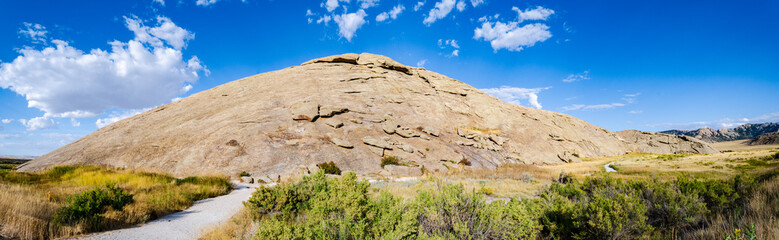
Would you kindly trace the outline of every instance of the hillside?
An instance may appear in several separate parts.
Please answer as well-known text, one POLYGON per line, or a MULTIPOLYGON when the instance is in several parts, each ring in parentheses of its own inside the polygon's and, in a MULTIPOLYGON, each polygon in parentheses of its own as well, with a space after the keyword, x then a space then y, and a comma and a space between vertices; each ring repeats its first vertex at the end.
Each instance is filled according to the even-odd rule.
POLYGON ((733 128, 725 128, 716 130, 711 128, 702 128, 694 130, 670 130, 659 132, 661 133, 677 135, 683 135, 693 137, 708 142, 717 142, 738 140, 755 138, 766 133, 779 131, 779 123, 763 123, 761 124, 746 124, 733 128))
POLYGON ((444 173, 452 167, 462 167, 494 169, 500 165, 510 163, 544 165, 580 161, 578 157, 594 157, 619 155, 634 151, 648 151, 660 153, 712 153, 718 151, 694 139, 678 138, 663 134, 636 134, 628 141, 609 131, 568 115, 506 103, 464 83, 421 68, 408 67, 383 56, 363 53, 333 56, 309 61, 301 65, 256 75, 231 82, 112 124, 22 166, 22 171, 37 171, 59 164, 93 164, 135 169, 153 169, 183 175, 223 173, 233 176, 242 171, 272 179, 291 177, 316 168, 316 164, 332 161, 343 170, 368 175, 418 175, 423 171, 444 173), (396 156, 404 166, 381 166, 382 157, 396 156), (674 145, 678 147, 645 148, 643 145, 674 145))

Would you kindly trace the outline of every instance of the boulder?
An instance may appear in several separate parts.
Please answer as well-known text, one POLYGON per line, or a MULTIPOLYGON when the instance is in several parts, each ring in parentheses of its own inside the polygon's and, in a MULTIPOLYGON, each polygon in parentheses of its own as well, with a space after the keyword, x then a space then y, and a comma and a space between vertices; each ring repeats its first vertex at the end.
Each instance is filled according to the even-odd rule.
POLYGON ((393 148, 391 143, 383 139, 377 139, 369 137, 364 137, 362 140, 364 144, 374 147, 379 148, 391 150, 393 148))
POLYGON ((319 109, 319 104, 309 101, 307 102, 301 102, 291 105, 289 110, 290 110, 293 120, 303 120, 314 121, 320 116, 318 115, 319 109))
POLYGON ((332 118, 329 118, 325 120, 324 121, 325 124, 334 128, 339 128, 345 125, 340 121, 336 119, 332 118))

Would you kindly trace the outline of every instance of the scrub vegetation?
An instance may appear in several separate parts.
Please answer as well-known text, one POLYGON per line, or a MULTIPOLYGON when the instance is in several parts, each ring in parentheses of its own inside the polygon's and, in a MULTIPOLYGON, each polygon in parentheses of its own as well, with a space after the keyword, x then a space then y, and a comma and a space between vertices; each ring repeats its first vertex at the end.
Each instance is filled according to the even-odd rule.
POLYGON ((166 174, 150 173, 91 166, 58 166, 40 173, 29 173, 17 172, 10 168, 0 168, 0 238, 29 239, 50 239, 125 227, 149 221, 174 212, 184 210, 197 200, 225 194, 230 190, 229 180, 225 177, 190 177, 178 179, 166 174))

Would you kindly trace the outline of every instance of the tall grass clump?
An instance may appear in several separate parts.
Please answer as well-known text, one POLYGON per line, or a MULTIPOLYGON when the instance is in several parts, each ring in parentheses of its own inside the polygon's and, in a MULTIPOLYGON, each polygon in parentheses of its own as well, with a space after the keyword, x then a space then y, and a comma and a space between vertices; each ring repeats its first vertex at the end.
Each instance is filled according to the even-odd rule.
POLYGON ((178 179, 166 174, 137 172, 133 171, 92 166, 61 166, 52 168, 40 173, 25 173, 13 171, 0 171, 0 238, 25 239, 48 239, 75 236, 81 234, 124 227, 146 222, 176 211, 184 210, 197 200, 222 195, 228 192, 230 188, 229 180, 225 177, 190 177, 178 179))

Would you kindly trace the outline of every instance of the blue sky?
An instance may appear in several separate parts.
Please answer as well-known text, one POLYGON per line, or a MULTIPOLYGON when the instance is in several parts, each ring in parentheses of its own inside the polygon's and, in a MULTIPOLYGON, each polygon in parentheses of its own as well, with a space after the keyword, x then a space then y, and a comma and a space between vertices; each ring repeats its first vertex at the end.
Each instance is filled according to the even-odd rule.
POLYGON ((120 119, 239 78, 296 65, 310 59, 349 52, 368 52, 385 55, 407 65, 420 66, 470 84, 511 103, 569 114, 610 130, 637 129, 651 131, 705 127, 722 128, 749 122, 779 121, 779 17, 778 1, 688 1, 604 1, 386 0, 315 1, 219 0, 71 1, 25 1, 0 1, 0 155, 42 155, 120 119))

